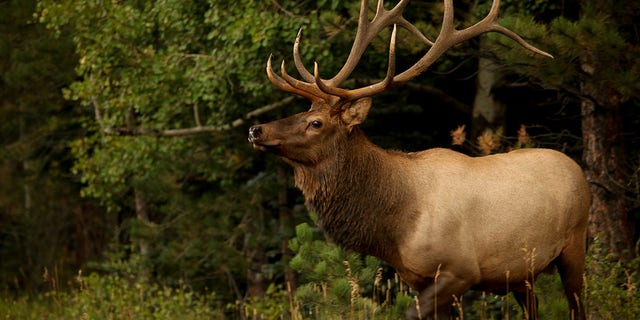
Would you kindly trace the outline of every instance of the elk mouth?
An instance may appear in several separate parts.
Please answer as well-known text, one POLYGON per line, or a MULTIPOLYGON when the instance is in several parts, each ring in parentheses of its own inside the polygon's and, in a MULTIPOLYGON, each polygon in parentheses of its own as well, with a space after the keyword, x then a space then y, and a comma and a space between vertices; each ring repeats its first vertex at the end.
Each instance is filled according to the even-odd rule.
POLYGON ((261 139, 252 139, 251 136, 248 140, 252 145, 254 149, 265 152, 272 152, 279 148, 281 145, 281 143, 277 141, 272 143, 264 142, 266 141, 261 141, 261 139))
POLYGON ((265 152, 275 151, 279 146, 280 145, 265 145, 254 143, 252 144, 254 149, 265 152))

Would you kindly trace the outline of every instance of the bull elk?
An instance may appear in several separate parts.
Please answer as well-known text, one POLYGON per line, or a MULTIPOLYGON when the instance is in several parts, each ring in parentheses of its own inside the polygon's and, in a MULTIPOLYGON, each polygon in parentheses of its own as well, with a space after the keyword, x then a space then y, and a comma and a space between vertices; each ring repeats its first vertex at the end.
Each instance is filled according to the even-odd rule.
POLYGON ((344 65, 332 79, 321 79, 316 62, 313 73, 305 69, 299 53, 300 32, 293 47, 295 65, 303 81, 288 75, 283 60, 280 75, 274 72, 269 57, 266 70, 269 79, 279 89, 302 96, 311 101, 310 110, 266 124, 252 126, 249 130, 249 140, 255 149, 270 152, 282 158, 293 167, 296 185, 302 191, 309 209, 317 213, 319 225, 330 238, 347 249, 375 256, 388 262, 407 284, 418 292, 418 307, 407 310, 407 319, 449 318, 453 300, 470 289, 501 293, 511 292, 530 319, 537 317, 537 302, 530 288, 537 274, 556 266, 562 279, 572 318, 583 319, 584 313, 580 297, 583 284, 587 217, 590 201, 590 192, 580 167, 568 157, 559 152, 546 149, 525 149, 482 157, 471 157, 446 149, 438 148, 409 153, 381 149, 369 141, 358 127, 365 119, 370 109, 372 96, 407 82, 423 72, 450 47, 487 32, 499 32, 535 53, 551 57, 498 23, 499 0, 494 0, 487 16, 473 26, 459 30, 454 27, 454 12, 452 0, 445 0, 442 27, 435 41, 431 41, 401 15, 408 1, 402 0, 388 11, 379 0, 374 18, 368 19, 368 0, 362 0, 357 31, 351 51, 344 65), (366 48, 380 30, 392 26, 386 77, 379 82, 357 89, 346 89, 339 87, 351 74, 366 48), (404 28, 430 47, 420 60, 399 75, 395 71, 395 46, 397 25, 404 28))

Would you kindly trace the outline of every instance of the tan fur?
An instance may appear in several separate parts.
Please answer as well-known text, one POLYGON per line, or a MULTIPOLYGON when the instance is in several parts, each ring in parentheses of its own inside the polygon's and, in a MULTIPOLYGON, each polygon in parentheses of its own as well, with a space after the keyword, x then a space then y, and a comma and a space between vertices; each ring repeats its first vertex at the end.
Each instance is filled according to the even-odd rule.
MULTIPOLYGON (((444 277, 458 278, 460 289, 454 287, 450 293, 457 295, 470 288, 493 291, 502 291, 509 280, 513 288, 541 273, 561 254, 577 255, 584 260, 587 217, 590 200, 590 192, 581 170, 571 159, 556 151, 544 149, 526 149, 479 158, 471 158, 445 149, 433 149, 420 153, 411 165, 404 159, 399 159, 399 167, 408 170, 414 179, 406 184, 416 190, 415 210, 421 213, 414 228, 400 247, 401 264, 400 275, 408 274, 407 278, 415 274, 432 279, 438 268, 448 272, 444 277)), ((582 270, 576 270, 573 282, 581 282, 582 270)))

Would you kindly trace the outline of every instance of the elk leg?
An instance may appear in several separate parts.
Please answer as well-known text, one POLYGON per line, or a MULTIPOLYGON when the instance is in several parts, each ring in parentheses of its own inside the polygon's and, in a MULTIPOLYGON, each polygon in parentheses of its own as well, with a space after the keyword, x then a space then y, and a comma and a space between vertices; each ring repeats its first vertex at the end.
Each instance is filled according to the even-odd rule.
POLYGON ((522 290, 514 290, 513 293, 515 298, 522 310, 524 314, 524 319, 531 320, 536 320, 538 317, 538 301, 534 291, 527 287, 522 290))
POLYGON ((582 292, 586 245, 586 237, 579 235, 573 237, 567 246, 563 250, 556 260, 556 264, 562 281, 566 297, 567 297, 571 313, 570 316, 571 319, 580 320, 585 319, 584 308, 580 297, 582 292))
POLYGON ((425 319, 448 320, 451 316, 451 308, 454 301, 454 296, 459 297, 471 287, 467 282, 452 275, 445 275, 441 274, 436 281, 432 281, 426 288, 422 290, 418 296, 418 305, 415 304, 406 312, 406 319, 425 319))

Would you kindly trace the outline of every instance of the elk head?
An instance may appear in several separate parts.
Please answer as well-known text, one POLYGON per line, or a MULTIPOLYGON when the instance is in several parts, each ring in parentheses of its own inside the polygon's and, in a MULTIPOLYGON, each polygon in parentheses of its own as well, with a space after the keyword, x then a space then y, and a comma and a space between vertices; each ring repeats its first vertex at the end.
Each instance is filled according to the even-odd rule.
POLYGON ((269 56, 266 69, 269 80, 279 89, 305 97, 311 101, 310 111, 300 113, 285 119, 251 127, 249 131, 249 140, 256 149, 273 152, 290 162, 311 165, 321 162, 325 156, 333 151, 337 141, 345 141, 353 131, 366 117, 371 105, 370 97, 402 84, 414 78, 426 70, 443 54, 450 48, 464 41, 487 32, 498 32, 507 36, 533 52, 550 57, 551 55, 534 47, 510 30, 498 24, 499 0, 494 1, 488 15, 473 26, 460 30, 454 28, 454 9, 452 0, 444 0, 444 16, 441 30, 435 41, 431 41, 419 30, 402 16, 403 11, 408 4, 408 0, 401 0, 390 10, 384 9, 383 0, 378 0, 375 17, 371 20, 368 19, 368 0, 362 0, 356 36, 350 53, 342 69, 332 79, 320 79, 318 63, 315 63, 313 74, 306 69, 302 62, 299 51, 301 32, 298 33, 293 49, 294 63, 303 80, 295 79, 287 73, 284 60, 281 65, 281 77, 274 72, 269 56), (364 87, 353 89, 346 89, 339 87, 353 71, 368 45, 381 30, 393 26, 390 40, 388 69, 385 78, 378 82, 364 87), (396 75, 395 68, 395 47, 397 26, 403 27, 425 44, 430 47, 421 59, 405 71, 396 75))

